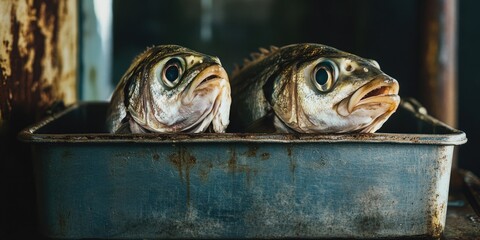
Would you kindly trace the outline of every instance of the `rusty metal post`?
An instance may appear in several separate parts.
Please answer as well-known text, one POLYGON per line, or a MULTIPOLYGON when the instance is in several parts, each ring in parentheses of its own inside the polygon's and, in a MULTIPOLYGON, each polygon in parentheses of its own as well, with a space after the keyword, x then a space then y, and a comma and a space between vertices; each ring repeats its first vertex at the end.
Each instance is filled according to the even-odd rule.
POLYGON ((457 125, 457 58, 456 42, 457 38, 457 0, 424 0, 419 2, 420 6, 421 26, 421 68, 420 66, 421 81, 419 85, 420 89, 420 100, 429 111, 429 113, 444 122, 454 127, 457 125))
POLYGON ((1 171, 0 175, 2 202, 0 209, 2 214, 1 230, 3 238, 38 238, 35 234, 35 198, 31 156, 29 148, 17 141, 16 136, 19 130, 41 118, 52 104, 58 101, 63 101, 66 105, 75 102, 77 98, 76 84, 77 72, 77 55, 78 9, 76 0, 46 0, 40 1, 18 0, 0 1, 0 153, 1 171))
POLYGON ((17 0, 15 1, 1 1, 0 6, 0 60, 0 120, 11 120, 13 114, 19 111, 32 118, 39 116, 54 101, 61 100, 72 104, 76 99, 77 36, 77 1, 35 1, 17 0))

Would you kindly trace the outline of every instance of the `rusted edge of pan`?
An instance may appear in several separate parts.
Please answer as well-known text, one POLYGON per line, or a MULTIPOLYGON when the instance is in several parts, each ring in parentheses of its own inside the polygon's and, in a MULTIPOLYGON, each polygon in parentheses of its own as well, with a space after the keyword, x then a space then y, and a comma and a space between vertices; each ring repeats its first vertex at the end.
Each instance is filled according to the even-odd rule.
POLYGON ((408 102, 403 102, 400 106, 408 111, 412 112, 419 120, 445 128, 448 134, 383 133, 363 134, 354 133, 352 134, 281 134, 237 133, 206 133, 188 134, 184 133, 176 134, 157 134, 153 133, 145 134, 120 134, 98 133, 66 134, 38 134, 36 131, 49 123, 75 109, 85 104, 97 104, 90 102, 81 102, 72 105, 63 111, 52 115, 21 131, 18 135, 18 139, 24 142, 35 143, 111 143, 115 142, 158 143, 177 143, 186 142, 191 143, 214 142, 254 142, 277 143, 338 143, 342 142, 361 143, 390 143, 413 144, 444 145, 459 145, 463 144, 467 141, 466 134, 443 123, 429 115, 412 107, 408 102))

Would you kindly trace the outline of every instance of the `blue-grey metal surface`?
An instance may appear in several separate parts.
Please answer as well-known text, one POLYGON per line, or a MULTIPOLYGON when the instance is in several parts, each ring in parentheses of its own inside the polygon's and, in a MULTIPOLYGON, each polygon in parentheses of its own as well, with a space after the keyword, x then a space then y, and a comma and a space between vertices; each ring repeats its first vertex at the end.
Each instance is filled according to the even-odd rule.
POLYGON ((165 135, 115 135, 104 133, 101 126, 95 126, 96 119, 100 118, 105 104, 82 104, 20 133, 20 139, 32 143, 33 148, 41 228, 46 236, 62 238, 233 238, 252 237, 258 238, 311 237, 370 238, 420 236, 438 237, 444 229, 453 146, 466 141, 465 134, 435 121, 429 116, 416 113, 403 104, 398 117, 405 116, 400 122, 407 124, 415 122, 414 127, 420 133, 410 133, 410 128, 397 127, 408 133, 320 135, 203 134, 165 135), (87 109, 99 108, 93 112, 87 109))

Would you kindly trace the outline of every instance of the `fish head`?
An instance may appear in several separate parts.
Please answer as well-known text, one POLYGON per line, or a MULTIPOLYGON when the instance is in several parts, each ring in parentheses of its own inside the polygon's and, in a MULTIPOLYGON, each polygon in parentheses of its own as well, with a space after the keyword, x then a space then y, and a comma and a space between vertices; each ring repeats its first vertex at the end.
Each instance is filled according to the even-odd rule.
POLYGON ((174 45, 163 45, 149 49, 135 60, 126 77, 131 79, 125 89, 125 97, 127 110, 138 125, 153 132, 204 132, 211 124, 214 132, 224 132, 228 125, 231 100, 230 93, 230 86, 227 74, 218 58, 196 52, 187 48, 174 45))
POLYGON ((363 58, 322 45, 322 46, 310 50, 308 54, 304 54, 305 59, 292 59, 288 65, 283 67, 283 73, 279 74, 276 82, 278 86, 274 92, 275 104, 272 104, 276 114, 286 126, 298 132, 312 132, 333 133, 354 132, 371 133, 379 129, 383 124, 395 111, 399 105, 400 99, 398 95, 399 85, 395 79, 382 72, 379 65, 376 61, 363 58))

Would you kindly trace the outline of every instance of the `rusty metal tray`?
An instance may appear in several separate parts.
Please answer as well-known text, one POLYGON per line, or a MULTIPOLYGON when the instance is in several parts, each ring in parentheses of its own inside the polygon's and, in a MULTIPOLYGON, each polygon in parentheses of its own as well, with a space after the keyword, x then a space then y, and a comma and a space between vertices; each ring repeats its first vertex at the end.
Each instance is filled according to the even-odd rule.
POLYGON ((19 139, 32 145, 40 225, 44 236, 58 238, 333 238, 439 237, 444 230, 452 156, 455 145, 466 143, 465 133, 450 127, 429 116, 423 109, 409 101, 402 103, 399 109, 377 134, 248 134, 238 133, 216 134, 109 134, 104 131, 104 122, 107 103, 79 103, 20 132, 19 139))

